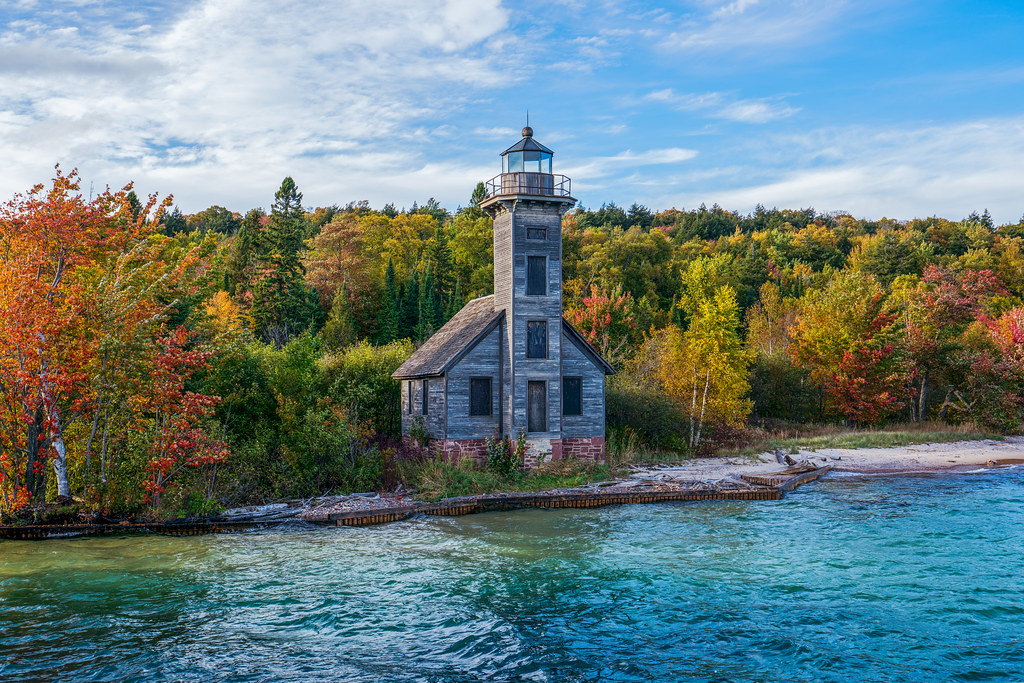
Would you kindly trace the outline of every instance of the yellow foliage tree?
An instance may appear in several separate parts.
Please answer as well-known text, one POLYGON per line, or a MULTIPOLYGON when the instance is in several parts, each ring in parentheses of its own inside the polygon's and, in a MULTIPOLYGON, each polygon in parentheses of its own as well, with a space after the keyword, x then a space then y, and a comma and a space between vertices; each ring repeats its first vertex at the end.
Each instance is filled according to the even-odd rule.
POLYGON ((796 321, 796 309, 791 300, 783 299, 778 285, 769 281, 762 285, 759 292, 759 300, 747 310, 746 316, 747 332, 747 344, 750 349, 762 355, 785 354, 789 339, 789 330, 796 321))
POLYGON ((221 333, 238 333, 243 332, 242 313, 239 307, 225 291, 218 291, 206 301, 206 312, 214 328, 221 333))
POLYGON ((720 259, 699 258, 690 263, 684 275, 684 294, 680 304, 690 321, 685 332, 673 327, 668 330, 663 356, 659 365, 659 378, 666 392, 679 404, 689 420, 689 446, 694 449, 700 445, 707 424, 741 426, 753 404, 744 397, 748 389, 747 374, 751 353, 744 347, 739 332, 739 312, 734 289, 728 285, 715 285, 726 262, 720 259))

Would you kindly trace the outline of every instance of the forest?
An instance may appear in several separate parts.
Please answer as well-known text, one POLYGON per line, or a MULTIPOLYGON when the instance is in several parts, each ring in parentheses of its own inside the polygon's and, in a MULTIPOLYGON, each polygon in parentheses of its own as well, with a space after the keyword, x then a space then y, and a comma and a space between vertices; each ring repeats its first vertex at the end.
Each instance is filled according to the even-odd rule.
MULTIPOLYGON (((265 208, 236 213, 219 205, 185 216, 169 196, 140 199, 131 186, 86 197, 77 174, 57 168, 54 179, 11 198, 0 210, 0 516, 10 520, 44 504, 70 504, 104 517, 201 515, 253 502, 409 485, 410 471, 432 457, 398 439, 398 387, 389 374, 469 300, 492 292, 492 222, 478 207, 484 187, 467 188, 467 205, 449 213, 434 198, 408 208, 372 208, 367 201, 308 208, 293 178, 285 178, 265 208)), ((745 215, 716 206, 658 211, 606 204, 596 209, 578 208, 563 216, 564 314, 617 369, 607 388, 609 455, 624 458, 633 446, 691 456, 713 453, 753 429, 782 425, 841 424, 849 427, 928 422, 974 425, 991 433, 1019 433, 1024 415, 1024 222, 996 226, 987 210, 964 218, 860 219, 844 213, 762 208, 745 215)))

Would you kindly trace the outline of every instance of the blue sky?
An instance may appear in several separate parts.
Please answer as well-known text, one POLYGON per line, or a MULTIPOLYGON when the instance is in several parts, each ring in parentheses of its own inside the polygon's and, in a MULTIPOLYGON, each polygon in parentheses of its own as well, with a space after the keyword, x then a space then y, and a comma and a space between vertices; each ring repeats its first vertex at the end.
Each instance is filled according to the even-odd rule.
POLYGON ((338 2, 246 0, 115 2, 13 0, 0 7, 0 197, 10 196, 50 177, 54 163, 76 168, 98 187, 135 181, 140 193, 171 193, 186 213, 217 203, 236 211, 268 205, 283 176, 293 175, 310 207, 366 199, 377 208, 390 201, 402 207, 433 196, 451 208, 465 204, 474 184, 499 172, 498 152, 516 141, 527 109, 538 140, 555 149, 555 170, 573 177, 574 194, 588 207, 638 202, 656 209, 714 204, 745 212, 757 205, 847 211, 866 218, 940 216, 956 219, 988 207, 997 222, 1017 222, 1024 210, 1024 5, 1018 2, 944 2, 940 0, 696 0, 680 3, 464 0, 432 3, 404 0, 338 2))

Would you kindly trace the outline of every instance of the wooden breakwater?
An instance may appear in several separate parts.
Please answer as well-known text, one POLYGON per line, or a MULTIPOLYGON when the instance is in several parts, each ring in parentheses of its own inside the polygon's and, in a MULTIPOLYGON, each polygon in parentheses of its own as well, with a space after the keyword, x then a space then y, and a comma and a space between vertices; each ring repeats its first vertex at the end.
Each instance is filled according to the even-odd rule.
POLYGON ((78 524, 52 525, 13 525, 0 527, 0 539, 33 540, 91 535, 116 535, 144 533, 179 536, 199 535, 213 533, 232 533, 273 526, 276 522, 264 521, 214 521, 199 519, 195 520, 178 520, 162 523, 78 524))
POLYGON ((832 464, 821 467, 798 472, 784 472, 761 475, 741 475, 741 478, 749 483, 756 485, 777 488, 781 491, 791 490, 802 484, 819 479, 832 469, 832 464))
MULTIPOLYGON (((572 508, 581 509, 615 505, 691 501, 731 500, 744 501, 781 499, 786 491, 824 476, 833 466, 828 465, 815 469, 743 476, 746 486, 729 488, 713 485, 658 484, 655 488, 636 486, 616 486, 522 493, 501 493, 451 498, 435 502, 330 513, 325 519, 308 520, 313 523, 340 526, 368 526, 404 520, 416 514, 455 516, 485 512, 535 508, 552 509, 572 508)), ((0 538, 30 540, 88 535, 140 533, 154 533, 168 535, 195 535, 213 533, 228 533, 275 526, 284 520, 265 519, 249 520, 196 519, 159 523, 117 524, 29 525, 0 527, 0 538)))
POLYGON ((659 490, 626 489, 572 490, 552 492, 488 494, 445 499, 434 503, 423 503, 391 509, 331 513, 325 523, 341 526, 365 526, 403 520, 417 513, 446 516, 457 516, 484 512, 536 508, 554 509, 565 508, 594 508, 612 505, 657 503, 679 501, 740 500, 780 500, 785 492, 824 476, 833 466, 827 466, 804 471, 775 473, 764 481, 752 481, 744 477, 751 486, 747 488, 723 489, 715 486, 699 487, 665 487, 659 490))

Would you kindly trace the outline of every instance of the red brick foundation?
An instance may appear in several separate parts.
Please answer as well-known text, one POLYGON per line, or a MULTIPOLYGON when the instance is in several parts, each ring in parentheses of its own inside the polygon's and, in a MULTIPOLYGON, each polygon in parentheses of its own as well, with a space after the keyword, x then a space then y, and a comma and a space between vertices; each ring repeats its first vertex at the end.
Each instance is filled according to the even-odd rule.
POLYGON ((605 462, 605 437, 566 437, 561 440, 561 448, 562 456, 568 458, 575 458, 583 460, 593 460, 594 462, 601 463, 605 462))
MULTIPOLYGON (((524 469, 536 469, 542 462, 547 462, 564 458, 573 458, 601 463, 605 462, 605 437, 568 437, 561 439, 552 439, 548 442, 536 444, 544 450, 529 446, 524 457, 524 469)), ((463 458, 468 458, 481 465, 485 465, 487 461, 487 448, 485 439, 432 439, 426 448, 431 455, 453 463, 463 458)), ((412 448, 419 448, 411 438, 407 436, 402 439, 412 448)))
POLYGON ((428 445, 430 452, 450 462, 456 462, 464 457, 474 460, 477 464, 486 464, 487 460, 486 439, 433 439, 428 445))

